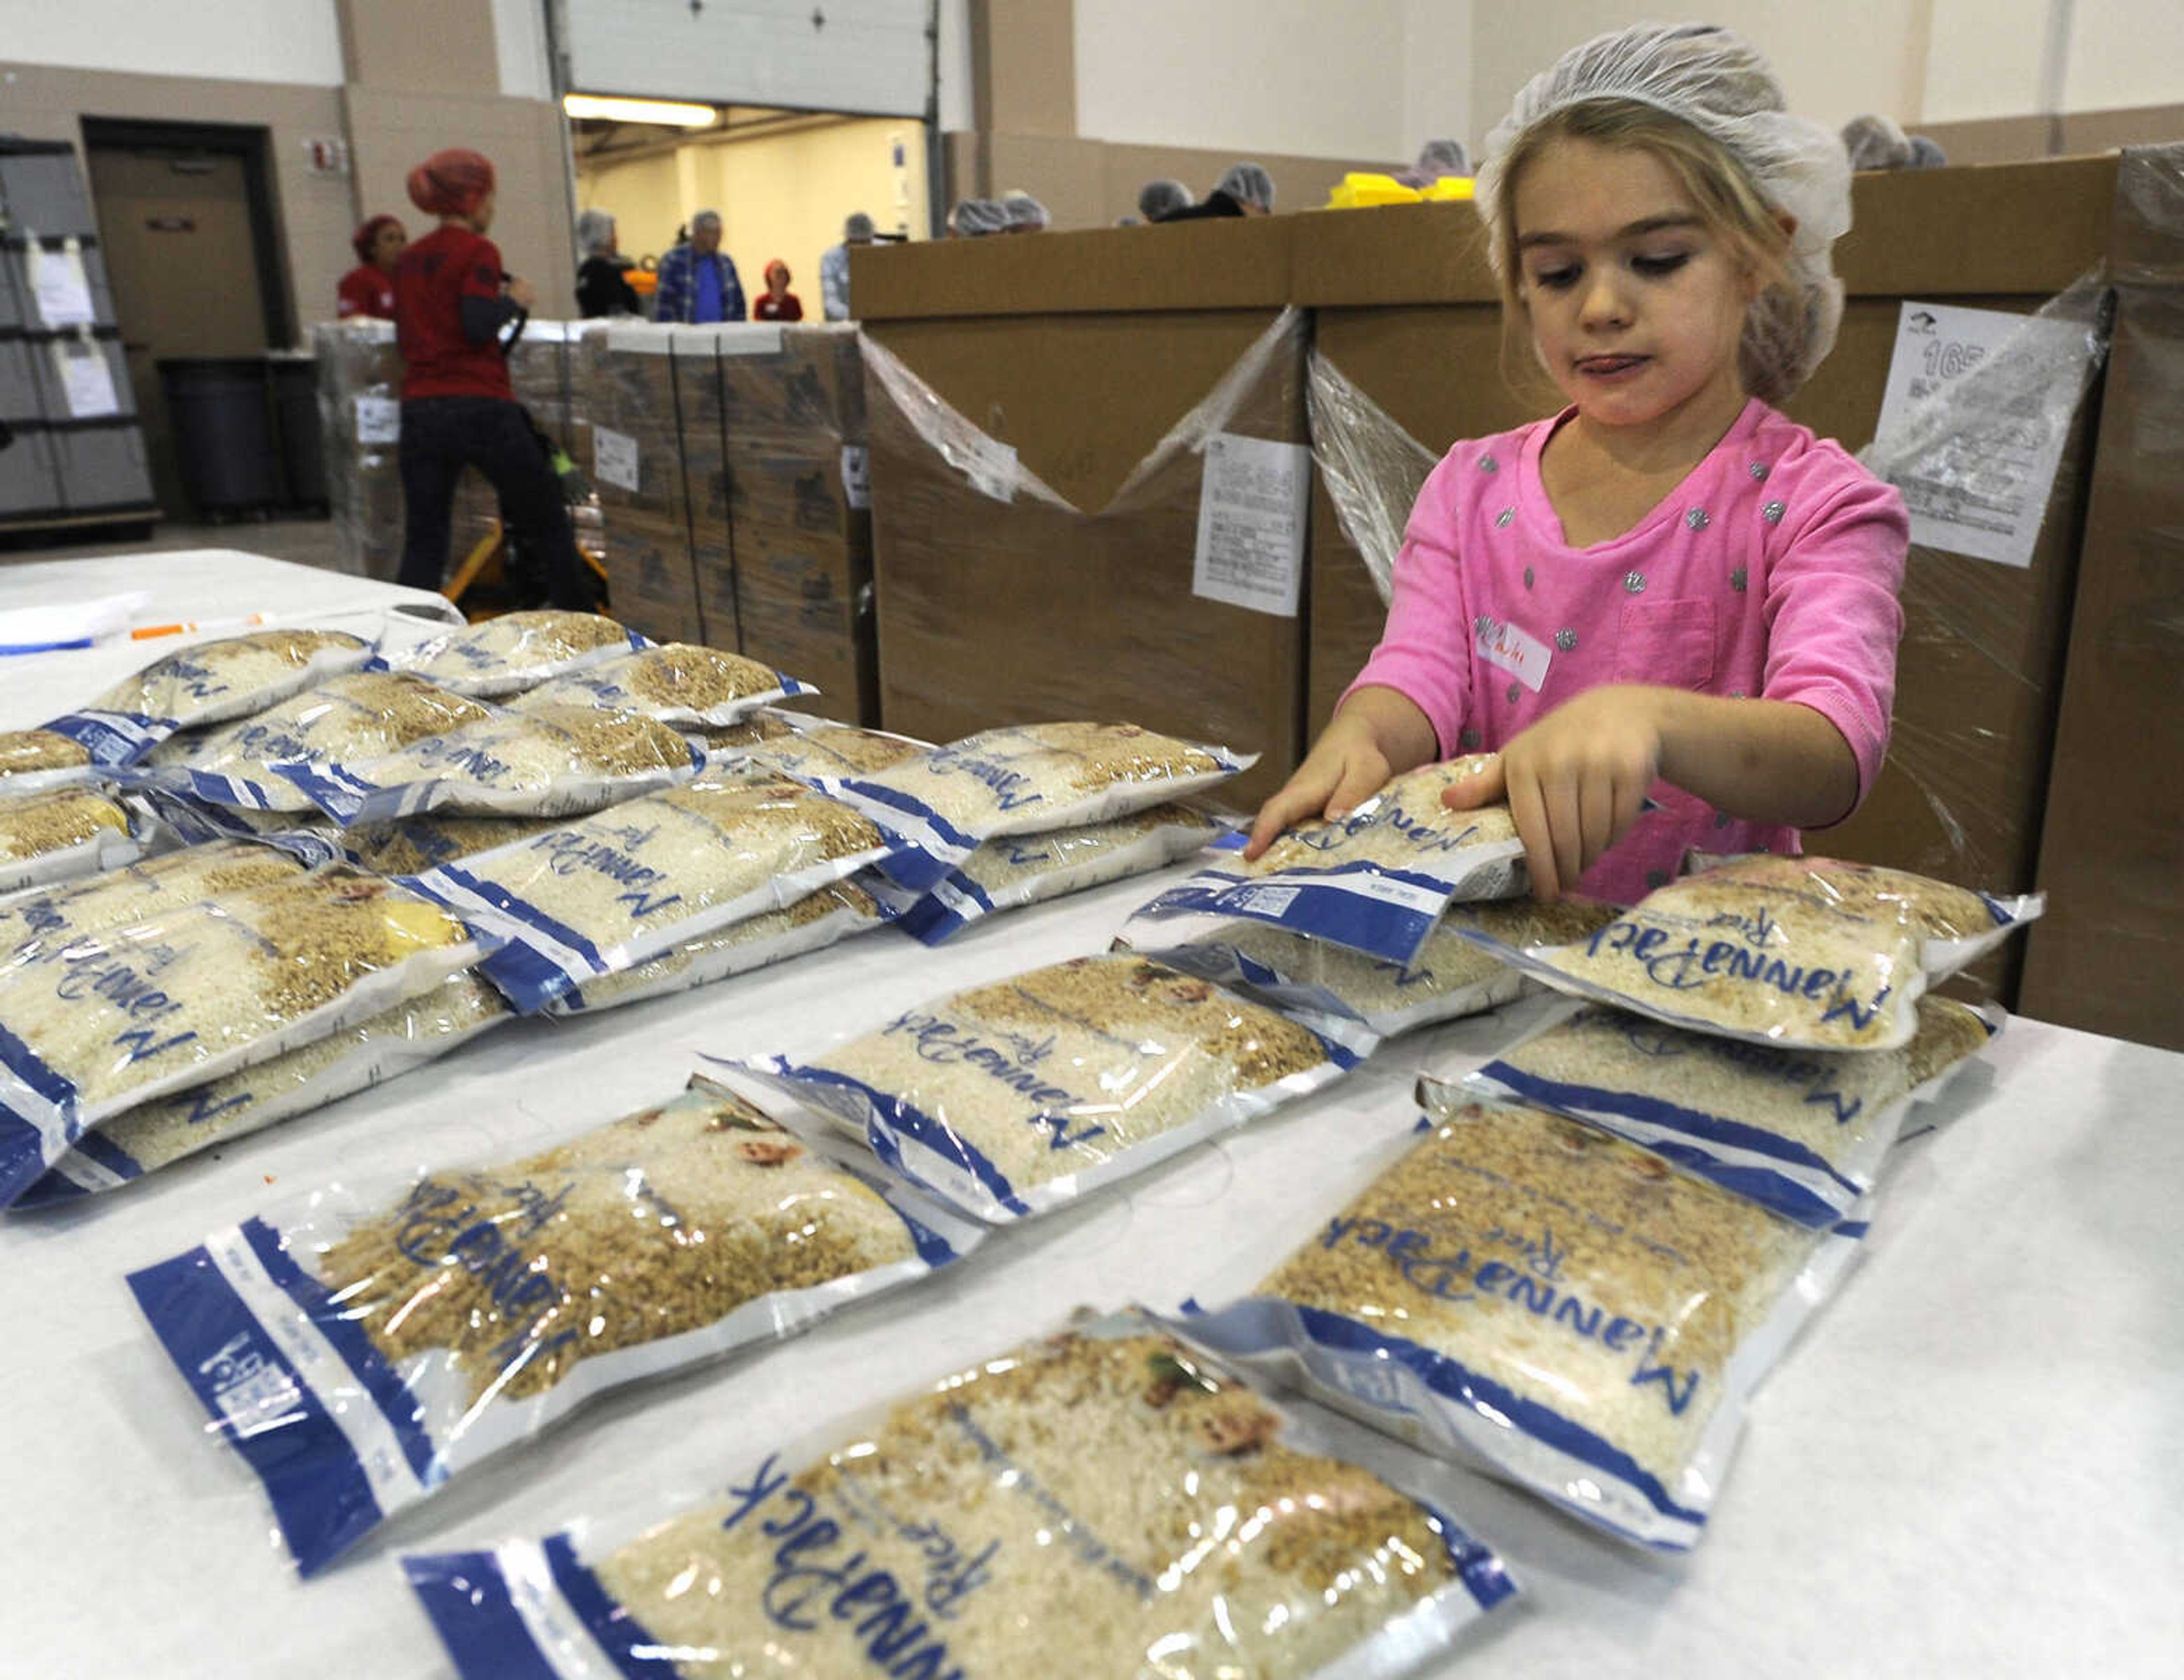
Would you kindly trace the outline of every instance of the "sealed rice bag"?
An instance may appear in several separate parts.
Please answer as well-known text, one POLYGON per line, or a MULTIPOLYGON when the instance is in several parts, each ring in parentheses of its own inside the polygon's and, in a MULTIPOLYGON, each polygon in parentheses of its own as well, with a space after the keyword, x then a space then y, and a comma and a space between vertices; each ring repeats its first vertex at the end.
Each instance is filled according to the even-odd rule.
POLYGON ((0 796, 20 795, 82 782, 92 779, 95 769, 90 750, 78 741, 48 729, 0 731, 0 796))
POLYGON ((435 1060, 512 1016, 495 989, 469 972, 454 974, 428 992, 329 1036, 211 1082, 132 1107, 81 1136, 13 1205, 18 1211, 115 1188, 177 1161, 321 1108, 435 1060))
POLYGON ((630 652, 548 681, 508 703, 518 711, 539 704, 568 704, 633 713, 677 726, 710 728, 731 726, 760 708, 792 697, 816 693, 811 687, 755 660, 706 647, 677 643, 630 652))
POLYGON ((703 732, 709 762, 756 776, 789 776, 814 783, 822 777, 857 777, 887 770, 932 751, 930 744, 905 737, 793 712, 769 709, 726 728, 703 732))
POLYGON ((162 658, 104 693, 79 711, 48 721, 43 728, 81 743, 100 765, 134 764, 160 743, 180 730, 203 727, 263 710, 332 677, 362 668, 373 656, 370 646, 355 636, 332 631, 274 629, 193 645, 162 658))
POLYGON ((1668 884, 1585 941, 1513 954, 1530 971, 1555 987, 1702 1032, 1815 1049, 1900 1049, 1917 1028, 1916 1002, 1930 982, 1954 971, 2042 913, 2041 898, 1995 898, 1903 872, 1825 859, 1763 855, 1736 859, 1668 884))
POLYGON ((693 777, 704 756, 669 726, 634 715, 557 704, 521 714, 509 713, 420 741, 392 754, 357 762, 280 765, 276 768, 321 810, 344 825, 392 820, 443 809, 491 816, 566 816, 597 809, 693 777))
POLYGON ((1312 1404, 1273 1394, 1194 1343, 1188 1331, 1130 1310, 1091 1320, 963 1368, 882 1413, 835 1426, 811 1450, 753 1450, 712 1497, 649 1528, 593 1523, 489 1551, 404 1558, 406 1573, 465 1680, 592 1676, 1067 1676, 1072 1680, 1233 1676, 1263 1680, 1400 1680, 1440 1661, 1462 1629, 1516 1592, 1499 1559, 1442 1509, 1436 1468, 1312 1404))
POLYGON ((510 694, 652 645, 649 639, 600 615, 538 609, 506 614, 432 639, 395 657, 389 662, 437 686, 474 698, 490 698, 510 694))
POLYGON ((1457 813, 1441 804, 1440 793, 1468 774, 1467 759, 1424 766, 1395 778, 1340 820, 1314 819, 1285 831, 1257 860, 1220 862, 1157 897, 1138 913, 1144 919, 1214 916, 1258 921, 1406 965, 1414 962, 1451 903, 1516 898, 1529 891, 1523 848, 1506 805, 1457 813))
POLYGON ((1538 1108, 1466 1103, 1460 1090, 1424 1079, 1419 1093, 1429 1112, 1410 1149, 1241 1300, 1193 1321, 1195 1331, 1228 1355, 1301 1381, 1309 1391, 1418 1447, 1474 1460, 1624 1538, 1664 1550, 1688 1549, 1700 1537, 1729 1462, 1748 1396, 1854 1255, 1864 1225, 1848 1221, 1824 1233, 1802 1228, 1619 1138, 1538 1108))
POLYGON ((822 788, 859 806, 915 843, 924 858, 891 865, 889 872, 905 887, 923 891, 986 840, 1106 821, 1208 788, 1247 769, 1256 759, 1175 739, 1125 724, 1065 722, 1006 727, 984 732, 871 773, 819 777, 822 788))
POLYGON ((480 852, 492 850, 562 826, 562 820, 552 817, 466 816, 443 810, 425 815, 356 824, 338 831, 340 848, 349 859, 382 875, 415 875, 480 852))
POLYGON ((132 777, 143 785, 166 789, 198 802, 253 812, 313 813, 312 800, 273 767, 285 764, 354 763, 381 757, 421 740, 493 719, 493 709, 405 674, 371 670, 337 677, 268 709, 201 735, 174 737, 153 750, 132 777))
POLYGON ((1126 924, 1119 942, 1184 971, 1266 997, 1294 1015, 1357 1021, 1375 1039, 1384 1039, 1444 1021, 1484 1013, 1539 987, 1521 971, 1458 929, 1479 930, 1507 944, 1573 941, 1615 917, 1615 907, 1568 898, 1548 905, 1524 898, 1451 906, 1416 957, 1407 964, 1381 959, 1260 921, 1192 915, 1150 918, 1126 924))
POLYGON ((130 811, 108 794, 89 787, 62 787, 13 798, 0 794, 0 893, 10 893, 95 875, 133 861, 143 849, 130 811))
POLYGON ((853 879, 834 882, 788 905, 677 943, 664 954, 568 988, 546 1006, 545 1014, 554 1016, 586 1013, 678 993, 788 960, 886 925, 889 918, 879 902, 853 879))
POLYGON ((1565 1010, 1466 1078, 1468 1087, 1486 1097, 1528 1103, 1585 1121, 1658 1153, 1681 1167, 1806 1226, 1825 1228, 1847 1217, 1869 1193, 1913 1102, 1931 1097, 1964 1060, 1984 1049, 2002 1017, 1929 993, 1917 1000, 1918 1033, 1903 1049, 1877 1052, 1819 1051, 1757 1043, 1677 1028, 1602 1004, 1580 1004, 1565 1010))
POLYGON ((508 942, 485 960, 482 971, 523 1014, 536 1014, 586 983, 634 966, 698 937, 789 904, 892 854, 900 845, 858 811, 795 782, 704 782, 641 798, 408 879, 417 890, 508 942))
POLYGON ((772 1057, 731 1063, 857 1132, 889 1165, 984 1221, 1004 1223, 1065 1204, 1321 1088, 1357 1064, 1357 1053, 1268 1008, 1134 954, 1080 957, 939 999, 807 1063, 772 1057))
POLYGON ((497 1451, 526 1441, 599 1393, 800 1331, 853 1300, 917 1280, 966 1252, 980 1233, 912 1190, 781 1127, 724 1089, 699 1077, 682 1094, 521 1159, 443 1168, 376 1193, 336 1184, 209 1236, 202 1245, 129 1277, 141 1309, 223 1436, 263 1480, 299 1571, 314 1574, 371 1529, 497 1451))
POLYGON ((130 864, 86 879, 17 893, 0 901, 0 969, 57 958, 58 953, 86 937, 191 904, 214 895, 292 877, 303 872, 304 864, 285 850, 231 838, 191 846, 130 864))
POLYGON ((434 904, 402 887, 343 865, 221 894, 77 940, 0 971, 0 1207, 9 1204, 85 1132, 136 1104, 204 1082, 315 1040, 426 991, 482 954, 480 940, 434 904))
POLYGON ((939 944, 966 927, 998 912, 1045 901, 1167 866, 1192 854, 1234 826, 1234 821, 1185 804, 1171 803, 1128 816, 1078 827, 988 840, 921 895, 908 895, 898 911, 903 929, 928 946, 939 944))

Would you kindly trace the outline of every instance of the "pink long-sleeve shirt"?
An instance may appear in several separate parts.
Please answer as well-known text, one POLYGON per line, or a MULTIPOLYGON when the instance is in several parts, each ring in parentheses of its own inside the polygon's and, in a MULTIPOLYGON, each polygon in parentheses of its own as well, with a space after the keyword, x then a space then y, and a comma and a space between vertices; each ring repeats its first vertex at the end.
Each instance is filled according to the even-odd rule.
MULTIPOLYGON (((1855 753, 1861 802, 1879 770, 1888 739, 1908 528, 1902 497, 1841 450, 1754 398, 1720 442, 1675 490, 1627 533, 1589 548, 1570 548, 1542 484, 1539 463, 1548 437, 1574 410, 1496 437, 1459 442, 1430 475, 1414 506, 1394 571, 1392 603, 1383 638, 1352 687, 1383 686, 1407 696, 1431 720, 1444 755, 1498 748, 1580 693, 1599 684, 1644 683, 1719 696, 1800 702, 1829 719, 1855 753)), ((1580 881, 1580 893, 1627 904, 1674 876, 1685 849, 1797 851, 1797 830, 1739 820, 1662 781, 1650 791, 1656 804, 1580 881)))

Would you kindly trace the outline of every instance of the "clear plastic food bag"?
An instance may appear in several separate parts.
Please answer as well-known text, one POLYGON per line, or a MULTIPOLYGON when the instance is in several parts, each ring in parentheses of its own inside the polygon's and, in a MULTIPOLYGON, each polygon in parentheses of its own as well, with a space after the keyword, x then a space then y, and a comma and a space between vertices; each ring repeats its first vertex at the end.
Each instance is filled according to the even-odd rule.
POLYGON ((0 902, 0 968, 52 959, 66 947, 92 934, 182 907, 215 894, 300 875, 304 865, 287 851, 248 841, 226 839, 188 847, 129 864, 86 879, 16 893, 0 902))
POLYGON ((794 697, 815 693, 816 689, 756 660, 702 646, 678 643, 644 648, 549 680, 509 703, 512 709, 523 710, 540 704, 589 705, 598 709, 630 712, 684 727, 720 728, 733 726, 759 709, 794 697))
POLYGON ((96 875, 133 861, 143 849, 138 833, 142 820, 109 795, 92 787, 58 787, 45 792, 0 798, 0 893, 12 893, 96 875))
POLYGON ((509 694, 652 645, 649 639, 600 615, 538 609, 506 614, 426 642, 390 662, 437 685, 473 698, 489 698, 509 694))
POLYGON ((0 795, 13 796, 50 790, 92 780, 95 769, 90 750, 81 743, 47 729, 0 731, 0 795))

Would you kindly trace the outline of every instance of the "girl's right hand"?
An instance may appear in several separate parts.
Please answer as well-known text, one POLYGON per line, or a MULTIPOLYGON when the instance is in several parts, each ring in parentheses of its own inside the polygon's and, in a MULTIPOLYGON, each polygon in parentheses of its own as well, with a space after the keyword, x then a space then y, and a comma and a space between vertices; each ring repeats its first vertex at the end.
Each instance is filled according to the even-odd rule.
POLYGON ((1243 854, 1247 862, 1262 855, 1281 832, 1298 822, 1321 816, 1337 820, 1379 791, 1391 777, 1392 767, 1370 726, 1361 718, 1338 715, 1288 783, 1261 808, 1243 854))

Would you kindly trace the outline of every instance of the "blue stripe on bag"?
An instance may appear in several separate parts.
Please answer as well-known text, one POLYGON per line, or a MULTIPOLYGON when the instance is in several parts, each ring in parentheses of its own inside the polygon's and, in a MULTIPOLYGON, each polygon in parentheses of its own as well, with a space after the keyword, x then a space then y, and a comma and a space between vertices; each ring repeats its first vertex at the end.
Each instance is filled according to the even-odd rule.
POLYGON ((406 1579, 465 1680, 558 1680, 559 1672, 538 1648, 514 1601, 496 1557, 488 1551, 404 1557, 403 1566, 406 1579))
POLYGON ((666 1649, 631 1613, 611 1597, 595 1575, 577 1560, 573 1545, 566 1534, 549 1536, 541 1547, 557 1588, 601 1648, 627 1680, 677 1680, 681 1670, 669 1659, 644 1654, 666 1649))
POLYGON ((226 1438, 259 1477, 273 1505, 279 1526, 301 1572, 307 1576, 323 1567, 383 1519, 362 1465, 343 1434, 201 1247, 128 1276, 129 1286, 169 1355, 226 1438), (218 1377, 247 1355, 283 1373, 293 1399, 278 1424, 243 1435, 229 1427, 218 1377))

